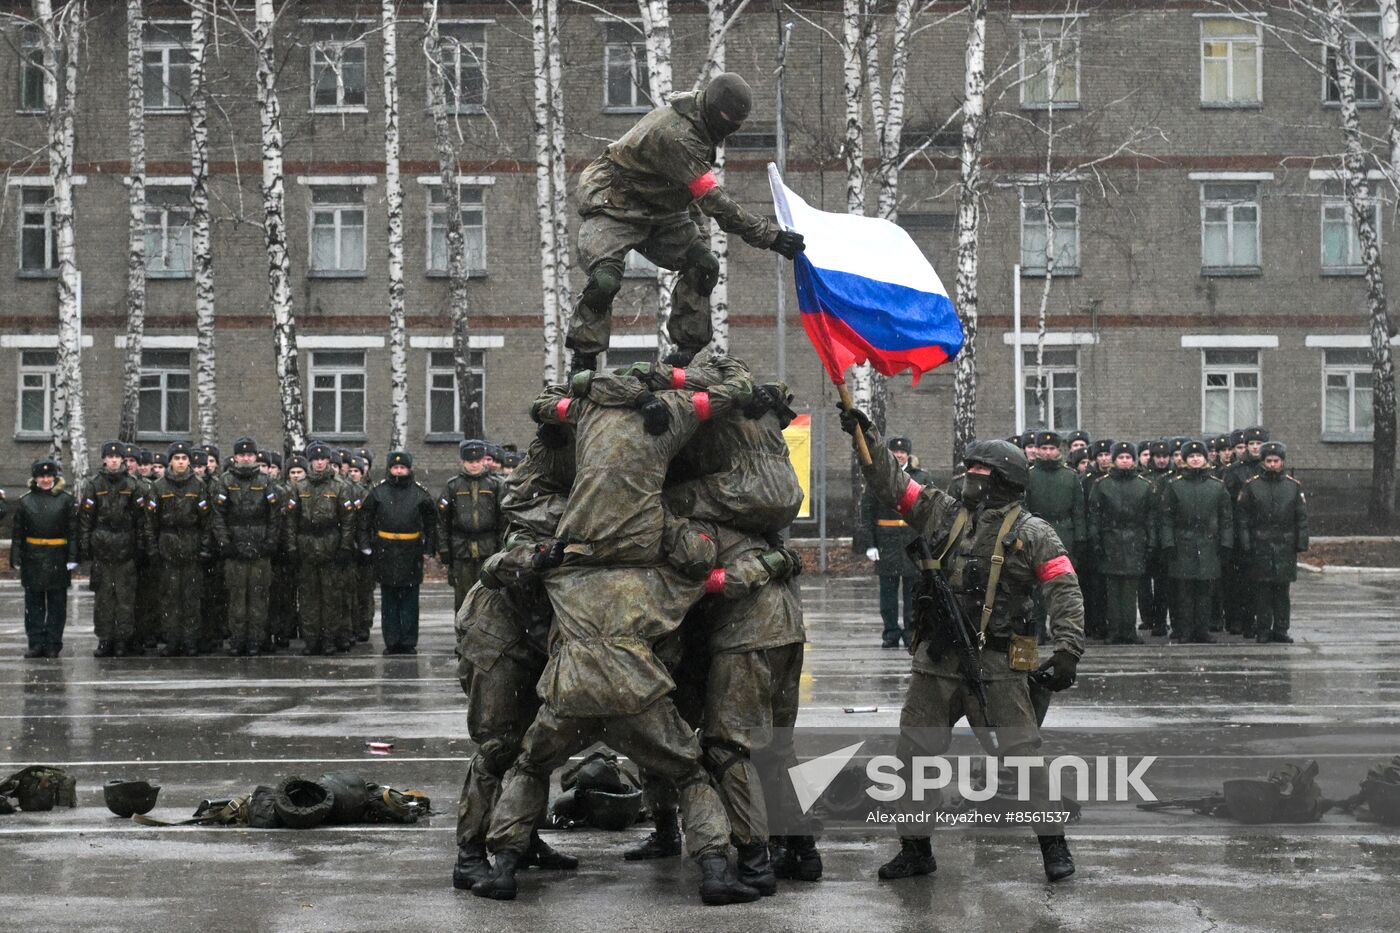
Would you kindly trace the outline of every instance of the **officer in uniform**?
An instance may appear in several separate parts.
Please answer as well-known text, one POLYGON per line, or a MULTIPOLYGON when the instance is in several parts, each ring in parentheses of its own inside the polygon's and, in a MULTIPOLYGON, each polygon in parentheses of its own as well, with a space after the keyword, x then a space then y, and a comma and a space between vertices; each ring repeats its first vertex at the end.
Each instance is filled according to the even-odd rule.
POLYGON ((1193 439, 1182 447, 1184 466, 1163 488, 1160 503, 1160 546, 1165 553, 1173 590, 1172 615, 1174 639, 1205 643, 1215 642, 1209 632, 1215 605, 1215 592, 1222 562, 1228 560, 1234 543, 1233 521, 1229 495, 1222 481, 1211 475, 1205 443, 1193 439))
POLYGON ((125 656, 144 653, 144 647, 137 641, 135 625, 136 579, 139 530, 144 518, 142 485, 139 480, 128 472, 125 444, 110 440, 102 446, 102 470, 87 482, 82 490, 79 515, 79 560, 91 561, 90 588, 94 592, 93 623, 98 642, 94 657, 125 656))
POLYGON ((479 439, 465 439, 459 445, 460 474, 449 479, 437 501, 437 538, 440 562, 446 567, 454 590, 454 611, 460 608, 467 592, 477 581, 482 563, 497 550, 502 525, 500 507, 504 479, 488 470, 486 458, 487 444, 479 439))
MULTIPOLYGON (((973 726, 1012 731, 1016 737, 995 752, 1002 756, 1038 754, 1039 730, 1030 695, 1028 673, 1035 668, 1035 621, 1025 610, 1036 593, 1048 611, 1054 657, 1039 667, 1043 685, 1056 692, 1072 686, 1083 646, 1083 606, 1077 578, 1065 547, 1048 523, 1027 513, 1023 503, 1030 470, 1022 453, 1004 441, 975 441, 967 446, 961 500, 910 479, 879 445, 868 418, 860 410, 841 410, 841 425, 847 433, 864 430, 874 462, 862 468, 868 485, 882 502, 894 506, 931 545, 936 571, 945 575, 965 614, 979 628, 980 666, 987 683, 988 708, 986 719, 959 671, 957 652, 947 649, 941 633, 921 634, 914 653, 913 672, 901 719, 900 758, 907 762, 914 754, 941 755, 951 742, 951 726, 965 715, 973 726)), ((929 835, 901 837, 901 852, 880 869, 880 877, 888 880, 932 873, 936 868, 929 835)), ((1047 878, 1054 882, 1073 875, 1074 865, 1060 823, 1034 823, 1047 878)), ((1029 775, 1032 808, 1048 811, 1048 778, 1043 768, 1032 768, 1029 775)))
POLYGON ((371 557, 375 576, 381 588, 382 630, 385 643, 384 655, 416 654, 419 617, 419 589, 423 579, 423 557, 434 553, 437 523, 431 494, 413 479, 413 457, 407 450, 394 450, 386 458, 388 478, 374 487, 365 499, 359 515, 358 530, 361 554, 371 557))
MULTIPOLYGON (((270 602, 272 649, 289 647, 292 641, 300 636, 298 601, 299 577, 297 556, 289 550, 290 530, 290 514, 284 516, 282 537, 279 543, 278 558, 273 564, 273 584, 270 602)), ((304 456, 290 456, 285 462, 286 469, 278 484, 279 494, 289 514, 293 497, 292 490, 295 483, 306 478, 307 464, 304 456)))
MULTIPOLYGON (((865 551, 866 558, 874 563, 879 581, 879 606, 883 623, 882 648, 897 648, 900 644, 909 645, 912 639, 913 593, 918 571, 905 549, 917 536, 897 511, 878 502, 868 487, 860 499, 861 526, 869 543, 865 551), (903 598, 903 623, 901 627, 900 602, 903 598)), ((889 440, 888 447, 897 463, 909 477, 924 486, 932 481, 929 475, 911 462, 912 444, 908 437, 896 436, 889 440)))
POLYGON ((1110 473, 1114 466, 1113 449, 1116 443, 1110 439, 1097 439, 1090 444, 1088 450, 1092 462, 1081 476, 1085 519, 1085 545, 1081 549, 1076 567, 1079 577, 1084 601, 1086 634, 1093 638, 1108 638, 1112 633, 1108 627, 1105 603, 1107 597, 1106 582, 1098 567, 1098 549, 1088 526, 1088 507, 1093 488, 1097 481, 1110 473))
MULTIPOLYGON (((138 529, 136 567, 135 639, 136 647, 154 652, 159 643, 161 630, 159 611, 159 576, 157 555, 147 550, 144 530, 145 517, 138 529)), ((127 445, 129 472, 134 459, 136 468, 132 475, 137 479, 141 505, 144 515, 154 477, 152 471, 154 456, 149 449, 127 445)))
MULTIPOLYGON (((1232 634, 1239 634, 1246 638, 1255 637, 1254 599, 1249 587, 1248 555, 1241 544, 1233 552, 1224 569, 1223 597, 1222 601, 1226 630, 1232 634)), ((1232 503, 1237 503, 1244 484, 1260 472, 1259 450, 1268 434, 1258 427, 1234 430, 1229 437, 1232 450, 1231 465, 1223 472, 1222 479, 1232 503)))
POLYGON ((229 655, 234 656, 256 656, 270 640, 269 611, 272 576, 271 561, 281 547, 285 511, 280 491, 258 468, 256 443, 248 436, 235 441, 232 468, 214 480, 212 526, 217 552, 223 559, 222 576, 227 589, 227 611, 230 629, 229 655))
POLYGON ((1078 450, 1088 450, 1091 445, 1091 437, 1089 432, 1081 429, 1071 432, 1068 437, 1068 452, 1071 454, 1078 450))
POLYGON ((1257 627, 1255 639, 1259 642, 1293 643, 1289 632, 1291 612, 1289 588, 1296 577, 1297 554, 1307 551, 1309 540, 1306 499, 1300 481, 1284 472, 1286 449, 1281 442, 1263 442, 1260 446, 1262 472, 1244 483, 1239 496, 1236 517, 1239 546, 1244 553, 1257 627))
POLYGON ((66 600, 72 572, 77 566, 79 550, 76 505, 73 496, 64 489, 58 462, 45 458, 33 464, 28 492, 17 503, 11 535, 10 565, 19 573, 24 592, 24 620, 27 643, 25 658, 56 658, 61 654, 67 611, 66 600))
POLYGON ((579 212, 583 219, 578 232, 579 259, 589 278, 572 318, 566 344, 574 352, 572 367, 576 372, 596 369, 597 355, 608 349, 612 301, 622 285, 626 253, 633 248, 660 267, 679 271, 668 332, 685 361, 711 341, 709 295, 717 281, 720 266, 688 212, 692 206, 752 246, 772 250, 791 260, 804 248, 801 234, 778 230, 772 222, 741 207, 716 180, 713 169, 718 144, 738 130, 750 113, 752 93, 743 77, 722 72, 696 94, 678 94, 645 116, 581 173, 578 189, 579 212))
POLYGON ((353 636, 345 609, 346 568, 356 552, 356 513, 352 490, 339 476, 331 461, 332 452, 324 443, 316 442, 307 447, 308 470, 305 477, 294 483, 289 501, 288 551, 298 562, 298 611, 304 642, 303 655, 330 655, 351 649, 353 636))
MULTIPOLYGON (((353 569, 354 589, 352 601, 352 614, 356 643, 368 643, 372 631, 375 609, 374 591, 375 579, 373 568, 368 558, 360 554, 361 560, 357 561, 353 569)), ((369 477, 369 462, 358 451, 351 455, 348 479, 355 491, 357 507, 361 508, 372 487, 372 483, 369 477)))
MULTIPOLYGON (((1140 627, 1149 629, 1154 636, 1167 637, 1170 606, 1170 583, 1165 556, 1161 553, 1160 538, 1156 547, 1148 555, 1146 572, 1140 581, 1138 595, 1139 609, 1142 619, 1140 627)), ((1172 441, 1162 439, 1150 443, 1151 465, 1146 475, 1152 486, 1154 511, 1156 509, 1166 484, 1174 474, 1172 466, 1172 441)))
POLYGON ((192 469, 189 443, 175 442, 167 448, 168 468, 164 475, 153 483, 147 502, 146 538, 148 551, 159 556, 160 605, 164 646, 159 654, 164 657, 183 655, 193 657, 199 653, 204 572, 201 561, 208 553, 210 503, 206 487, 192 469))
POLYGON ((1137 470, 1135 446, 1128 442, 1116 442, 1112 449, 1114 466, 1107 475, 1094 481, 1090 495, 1088 513, 1089 538, 1094 552, 1096 569, 1104 594, 1105 629, 1110 644, 1143 644, 1134 627, 1138 609, 1137 588, 1147 566, 1147 557, 1156 547, 1156 530, 1153 489, 1150 482, 1137 470))

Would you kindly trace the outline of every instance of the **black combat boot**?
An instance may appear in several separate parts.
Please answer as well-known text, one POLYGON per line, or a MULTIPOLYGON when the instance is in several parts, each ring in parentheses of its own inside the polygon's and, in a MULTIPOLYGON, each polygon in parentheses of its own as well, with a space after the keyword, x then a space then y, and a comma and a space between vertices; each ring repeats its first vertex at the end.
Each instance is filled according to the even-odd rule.
POLYGON ((1268 640, 1274 643, 1291 644, 1295 642, 1286 632, 1278 631, 1274 631, 1269 634, 1268 640))
POLYGON ((597 370, 597 354, 583 352, 576 350, 572 352, 570 367, 570 373, 573 374, 581 372, 597 370))
POLYGON ((757 843, 737 845, 737 876, 740 883, 756 890, 763 896, 771 896, 777 892, 777 881, 770 859, 767 844, 757 843))
POLYGON ((711 906, 753 902, 761 898, 759 891, 740 882, 735 875, 729 864, 727 856, 721 853, 700 858, 702 880, 699 889, 702 903, 711 906))
POLYGON ((114 656, 115 652, 115 647, 112 641, 100 640, 95 651, 93 653, 93 657, 98 658, 109 658, 114 656))
POLYGON ((769 839, 769 848, 770 862, 774 869, 775 877, 781 879, 790 878, 795 861, 789 854, 791 837, 784 835, 771 835, 769 839))
POLYGON ((122 642, 117 642, 114 647, 114 656, 121 658, 133 656, 138 656, 143 653, 139 648, 133 649, 128 643, 122 642))
POLYGON ((301 651, 302 656, 316 656, 322 654, 322 649, 318 646, 308 644, 301 651))
POLYGON ((43 648, 28 648, 23 655, 25 659, 39 659, 45 657, 45 652, 43 648))
POLYGON ((537 832, 533 832, 529 845, 520 863, 521 868, 534 866, 544 870, 574 870, 578 868, 579 861, 576 857, 557 851, 542 839, 537 832))
POLYGON ((158 655, 163 658, 176 657, 183 656, 183 650, 170 645, 165 645, 159 648, 158 655))
POLYGON ((662 360, 662 362, 673 367, 687 367, 701 348, 688 348, 678 347, 666 355, 662 360))
POLYGON ((1255 637, 1256 643, 1261 644, 1268 643, 1271 639, 1272 632, 1264 630, 1257 630, 1255 637))
POLYGON ((823 865, 820 852, 816 846, 816 836, 789 836, 787 851, 794 864, 794 870, 790 877, 796 880, 810 882, 817 881, 822 877, 823 865))
POLYGON ((675 809, 658 810, 655 819, 656 830, 640 845, 624 852, 624 858, 631 861, 646 860, 680 856, 682 852, 682 841, 678 813, 675 809))
POLYGON ((517 894, 516 872, 521 858, 521 853, 507 851, 496 854, 495 867, 490 876, 473 884, 471 891, 473 895, 498 900, 514 900, 517 894))
POLYGON ((459 847, 453 871, 453 887, 459 890, 471 890, 474 885, 490 878, 493 870, 488 860, 484 846, 477 844, 459 847))
POLYGON ((1037 838, 1041 849, 1045 873, 1049 881, 1056 882, 1072 876, 1076 870, 1066 839, 1061 835, 1038 835, 1037 838))
POLYGON ((880 867, 878 877, 883 880, 895 880, 909 877, 932 874, 936 871, 936 860, 932 851, 931 840, 926 837, 901 837, 901 850, 894 858, 880 867))

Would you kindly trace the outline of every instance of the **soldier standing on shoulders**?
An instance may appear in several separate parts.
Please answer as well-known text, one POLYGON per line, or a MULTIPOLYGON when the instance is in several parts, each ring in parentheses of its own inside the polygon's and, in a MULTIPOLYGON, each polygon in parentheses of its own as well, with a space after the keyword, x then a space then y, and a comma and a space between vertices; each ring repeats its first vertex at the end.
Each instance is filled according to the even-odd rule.
POLYGON ((15 513, 10 554, 10 566, 19 572, 25 600, 24 624, 28 646, 24 658, 58 658, 62 649, 67 610, 66 600, 72 572, 77 567, 78 547, 76 504, 72 495, 64 490, 58 462, 45 458, 35 462, 31 471, 30 491, 19 500, 15 513))
MULTIPOLYGON (((878 502, 868 486, 861 499, 861 524, 869 544, 865 552, 866 559, 874 563, 879 580, 879 605, 883 623, 882 648, 894 648, 911 643, 913 600, 917 569, 905 549, 917 536, 897 511, 878 502), (901 597, 903 601, 902 627, 900 607, 901 597)), ((899 466, 911 479, 924 486, 931 482, 929 475, 911 462, 912 444, 909 438, 897 435, 889 440, 888 447, 899 466)))

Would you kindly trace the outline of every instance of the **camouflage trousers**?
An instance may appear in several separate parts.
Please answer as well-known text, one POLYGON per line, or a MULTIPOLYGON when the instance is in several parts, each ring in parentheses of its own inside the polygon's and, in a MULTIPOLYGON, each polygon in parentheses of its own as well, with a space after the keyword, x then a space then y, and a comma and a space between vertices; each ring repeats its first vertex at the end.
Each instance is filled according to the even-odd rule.
POLYGON ((449 568, 449 575, 454 591, 454 613, 460 609, 467 593, 478 580, 483 561, 467 557, 454 559, 449 568))
POLYGON ((205 568, 196 560, 166 560, 159 561, 160 582, 159 603, 162 622, 162 639, 168 647, 189 650, 197 649, 201 632, 201 614, 205 568))
POLYGON ((205 575, 203 589, 201 615, 201 643, 205 648, 221 644, 229 635, 228 594, 225 584, 223 563, 217 559, 202 564, 205 575))
POLYGON ((227 595, 227 613, 231 647, 260 649, 270 642, 269 607, 272 572, 270 559, 264 558, 255 560, 233 559, 226 560, 223 567, 223 578, 227 595))
POLYGON ((300 564, 298 574, 298 605, 302 635, 307 647, 317 650, 346 645, 351 637, 350 618, 347 612, 345 576, 340 561, 304 561, 300 564))
POLYGON ((505 776, 488 833, 488 848, 494 853, 508 851, 523 854, 547 802, 551 773, 573 755, 600 741, 632 759, 637 765, 673 782, 678 788, 688 851, 696 858, 728 852, 730 825, 721 801, 702 766, 700 742, 669 699, 663 698, 636 715, 607 718, 560 718, 544 704, 523 738, 521 753, 505 776))
POLYGON ((285 555, 278 555, 272 566, 272 582, 270 588, 269 610, 271 634, 277 638, 289 641, 298 635, 297 596, 297 561, 285 555))
POLYGON ((93 624, 98 641, 108 641, 124 648, 137 645, 136 634, 136 597, 137 589, 136 560, 123 561, 94 561, 91 568, 90 587, 94 594, 93 624))
MULTIPOLYGON (((680 272, 673 289, 673 311, 667 326, 670 339, 680 347, 696 351, 708 344, 712 336, 709 294, 700 294, 687 271, 687 254, 705 245, 700 228, 684 213, 661 218, 651 224, 631 222, 600 214, 583 218, 578 231, 578 251, 581 268, 590 273, 603 262, 611 263, 620 274, 628 252, 634 250, 661 268, 680 272)), ((602 353, 608 349, 610 334, 610 308, 599 310, 581 302, 576 305, 565 346, 586 353, 602 353)))
POLYGON ((459 801, 456 839, 458 846, 484 845, 494 809, 500 792, 501 780, 516 759, 525 732, 541 706, 534 689, 547 659, 541 655, 531 655, 528 661, 504 653, 487 670, 471 667, 462 680, 463 691, 468 696, 468 733, 478 750, 469 762, 459 801))
POLYGON ((358 564, 355 569, 356 607, 354 631, 357 641, 368 641, 373 628, 375 612, 375 581, 372 567, 367 564, 358 564))
POLYGON ((160 608, 161 576, 161 561, 154 557, 138 557, 136 564, 136 590, 135 623, 137 643, 153 648, 163 637, 163 620, 160 608))

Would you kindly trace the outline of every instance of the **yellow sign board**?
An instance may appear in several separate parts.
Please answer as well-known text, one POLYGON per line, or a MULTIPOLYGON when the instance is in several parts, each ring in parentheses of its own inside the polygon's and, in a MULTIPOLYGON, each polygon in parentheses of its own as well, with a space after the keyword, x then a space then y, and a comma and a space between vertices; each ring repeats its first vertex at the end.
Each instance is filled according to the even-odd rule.
POLYGON ((803 502, 797 517, 801 519, 810 519, 812 515, 811 474, 811 414, 798 414, 783 432, 786 443, 788 447, 790 460, 797 474, 803 493, 803 502))

